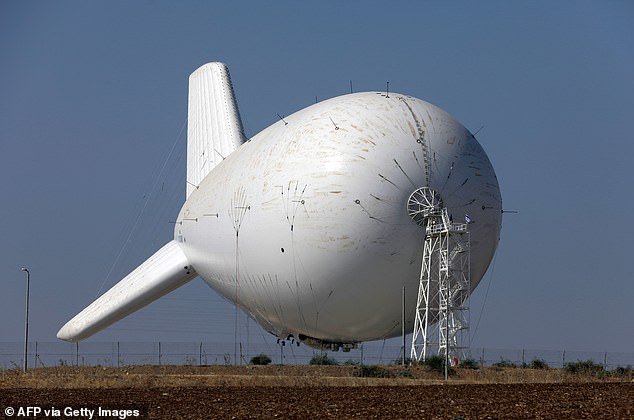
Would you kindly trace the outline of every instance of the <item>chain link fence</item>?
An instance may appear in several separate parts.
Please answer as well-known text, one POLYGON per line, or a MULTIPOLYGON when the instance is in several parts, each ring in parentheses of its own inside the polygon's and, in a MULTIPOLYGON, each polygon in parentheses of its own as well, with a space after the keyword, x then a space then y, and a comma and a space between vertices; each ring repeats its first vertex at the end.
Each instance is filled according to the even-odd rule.
MULTIPOLYGON (((323 354, 321 351, 289 341, 274 343, 264 343, 248 344, 192 342, 100 342, 68 343, 60 342, 29 342, 27 355, 29 368, 59 366, 101 366, 116 367, 134 365, 219 365, 248 364, 252 357, 262 354, 267 355, 274 364, 308 364, 314 356, 323 354)), ((534 360, 544 361, 551 367, 565 367, 567 363, 590 360, 608 370, 634 366, 634 353, 616 352, 597 352, 566 350, 471 348, 469 352, 470 358, 483 366, 501 365, 506 366, 520 366, 529 364, 534 360)), ((347 352, 328 352, 328 356, 341 364, 387 364, 400 363, 402 359, 402 347, 380 342, 369 342, 347 352)), ((22 368, 24 361, 24 350, 23 343, 13 342, 0 343, 0 369, 22 368)), ((409 346, 405 354, 409 358, 409 346)))

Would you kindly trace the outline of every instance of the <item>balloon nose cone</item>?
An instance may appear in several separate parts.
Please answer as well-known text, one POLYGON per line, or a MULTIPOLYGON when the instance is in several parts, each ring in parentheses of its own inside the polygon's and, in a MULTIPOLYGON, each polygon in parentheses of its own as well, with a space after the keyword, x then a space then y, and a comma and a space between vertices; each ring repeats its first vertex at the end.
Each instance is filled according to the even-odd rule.
POLYGON ((57 338, 65 341, 72 342, 77 341, 76 336, 77 338, 77 328, 69 323, 68 321, 68 323, 63 326, 58 332, 57 334, 57 338))

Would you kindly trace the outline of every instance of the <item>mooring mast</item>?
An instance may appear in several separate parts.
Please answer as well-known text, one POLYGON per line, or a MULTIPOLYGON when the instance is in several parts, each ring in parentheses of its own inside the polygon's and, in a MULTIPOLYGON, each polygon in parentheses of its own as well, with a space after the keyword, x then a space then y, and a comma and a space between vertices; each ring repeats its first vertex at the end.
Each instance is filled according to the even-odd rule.
POLYGON ((454 223, 438 192, 428 187, 422 187, 413 192, 409 198, 407 207, 408 213, 417 224, 425 229, 425 237, 414 328, 412 337, 411 360, 425 361, 432 351, 437 349, 436 354, 443 356, 445 360, 453 364, 458 360, 462 360, 468 347, 469 302, 470 290, 470 241, 467 223, 454 223))

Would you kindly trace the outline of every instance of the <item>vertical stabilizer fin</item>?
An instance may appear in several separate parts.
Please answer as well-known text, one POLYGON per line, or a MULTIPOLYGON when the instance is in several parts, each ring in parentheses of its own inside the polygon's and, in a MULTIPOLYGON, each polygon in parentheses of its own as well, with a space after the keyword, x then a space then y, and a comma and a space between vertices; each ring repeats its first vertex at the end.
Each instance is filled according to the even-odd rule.
POLYGON ((192 268, 177 242, 171 241, 159 250, 147 260, 118 283, 69 321, 58 332, 57 337, 62 340, 75 342, 86 338, 92 335, 190 281, 198 275, 192 268))
POLYGON ((228 69, 224 63, 212 62, 202 66, 192 73, 189 78, 187 149, 187 198, 192 193, 211 170, 246 140, 228 69))

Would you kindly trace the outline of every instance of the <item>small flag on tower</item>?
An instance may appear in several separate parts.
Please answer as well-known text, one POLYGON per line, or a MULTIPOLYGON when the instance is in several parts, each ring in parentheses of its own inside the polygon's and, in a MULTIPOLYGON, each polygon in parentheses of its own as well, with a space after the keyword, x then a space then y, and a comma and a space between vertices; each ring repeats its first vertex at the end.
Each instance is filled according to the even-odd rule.
POLYGON ((467 224, 471 224, 472 222, 472 220, 468 214, 465 214, 465 221, 467 224))

